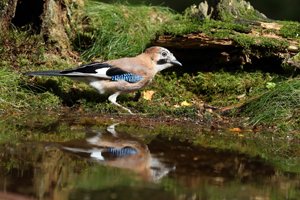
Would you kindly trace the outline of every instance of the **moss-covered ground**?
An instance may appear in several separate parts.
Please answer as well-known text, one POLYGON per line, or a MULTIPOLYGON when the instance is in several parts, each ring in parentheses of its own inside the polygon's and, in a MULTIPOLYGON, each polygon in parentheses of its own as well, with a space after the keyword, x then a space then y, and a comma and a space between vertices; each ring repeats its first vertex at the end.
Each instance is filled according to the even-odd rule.
MULTIPOLYGON (((299 40, 299 22, 277 22, 283 25, 279 30, 272 29, 268 31, 280 34, 283 38, 271 38, 264 35, 266 30, 258 29, 258 36, 249 35, 252 25, 227 21, 220 21, 209 19, 201 21, 191 18, 187 13, 179 14, 167 8, 162 7, 115 4, 110 4, 88 1, 81 20, 81 25, 76 28, 76 37, 72 38, 73 52, 81 57, 73 57, 61 54, 50 44, 45 44, 42 35, 33 35, 27 31, 12 28, 8 33, 0 33, 0 53, 1 57, 0 66, 1 85, 0 90, 0 111, 2 116, 14 115, 20 116, 24 113, 39 111, 43 113, 50 111, 60 112, 66 107, 78 111, 98 113, 120 113, 118 109, 107 102, 107 96, 102 96, 84 84, 77 84, 66 78, 50 78, 40 77, 32 78, 24 76, 23 72, 45 69, 62 69, 74 67, 80 63, 95 60, 103 60, 127 56, 132 56, 142 52, 157 36, 162 34, 181 35, 196 32, 201 32, 213 38, 223 38, 232 39, 239 47, 243 47, 247 51, 251 51, 252 48, 265 47, 270 50, 287 48, 289 44, 289 39, 299 40)), ((255 125, 277 126, 280 130, 299 131, 299 78, 295 77, 290 81, 287 75, 268 73, 260 71, 246 72, 242 70, 230 72, 221 69, 215 72, 199 72, 195 74, 183 73, 178 74, 169 72, 158 75, 150 86, 135 94, 122 95, 119 99, 120 104, 128 107, 137 113, 146 114, 150 116, 170 116, 176 118, 188 118, 197 121, 228 120, 228 116, 224 117, 212 108, 216 108, 247 103, 241 108, 237 106, 232 119, 255 125), (204 105, 209 105, 209 109, 204 105)))

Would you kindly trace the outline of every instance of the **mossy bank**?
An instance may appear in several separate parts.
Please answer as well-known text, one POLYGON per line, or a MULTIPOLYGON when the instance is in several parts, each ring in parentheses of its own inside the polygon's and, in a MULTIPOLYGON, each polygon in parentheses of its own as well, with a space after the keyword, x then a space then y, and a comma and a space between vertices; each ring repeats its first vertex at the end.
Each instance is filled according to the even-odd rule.
MULTIPOLYGON (((159 43, 161 37, 169 37, 171 42, 164 44, 175 52, 177 58, 182 59, 186 64, 181 70, 168 71, 157 76, 151 85, 138 93, 120 96, 119 101, 137 113, 146 114, 150 116, 170 116, 176 118, 186 118, 196 121, 224 121, 233 120, 252 125, 276 125, 279 130, 299 131, 299 73, 297 58, 289 62, 287 58, 279 56, 296 55, 299 47, 299 36, 297 32, 300 26, 297 22, 262 21, 259 26, 253 21, 258 19, 236 21, 232 18, 216 19, 205 17, 199 20, 195 14, 191 14, 191 7, 181 14, 164 7, 121 4, 108 4, 90 1, 85 1, 85 5, 74 15, 76 19, 70 21, 70 29, 66 29, 70 45, 68 49, 53 40, 46 40, 45 35, 34 32, 29 25, 22 27, 10 27, 8 31, 0 34, 1 75, 0 108, 2 116, 14 115, 20 116, 24 113, 40 111, 44 112, 53 111, 57 112, 66 107, 83 112, 104 113, 119 113, 117 109, 107 102, 107 96, 102 96, 84 84, 77 84, 66 78, 32 78, 24 76, 23 72, 46 69, 64 69, 95 60, 103 60, 139 54, 147 47, 159 43), (214 48, 224 47, 240 52, 239 56, 234 57, 235 53, 225 53, 213 60, 219 63, 207 63, 187 59, 189 52, 195 52, 195 47, 186 48, 179 43, 192 34, 198 34, 200 39, 196 45, 201 47, 203 37, 207 41, 216 41, 214 48), (267 57, 270 61, 276 57, 279 61, 267 67, 256 61, 267 57), (231 115, 224 116, 221 109, 232 105, 231 115), (263 108, 267 108, 264 113, 265 117, 261 117, 258 113, 263 108), (266 101, 272 106, 268 108, 262 102, 266 101), (275 114, 269 110, 276 110, 282 114, 275 114), (273 108, 280 105, 280 110, 273 108), (289 32, 291 26, 295 31, 289 32), (281 97, 274 98, 275 93, 281 97), (268 25, 272 27, 263 28, 268 25), (183 54, 183 50, 188 54, 183 54)), ((215 52, 213 50, 201 49, 207 52, 215 52)))

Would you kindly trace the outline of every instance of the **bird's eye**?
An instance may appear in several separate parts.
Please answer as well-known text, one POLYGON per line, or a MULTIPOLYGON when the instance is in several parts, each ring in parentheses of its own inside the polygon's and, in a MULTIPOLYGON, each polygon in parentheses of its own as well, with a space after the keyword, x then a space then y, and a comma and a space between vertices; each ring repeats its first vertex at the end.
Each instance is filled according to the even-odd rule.
POLYGON ((163 52, 160 54, 164 57, 168 56, 167 55, 167 52, 163 52))

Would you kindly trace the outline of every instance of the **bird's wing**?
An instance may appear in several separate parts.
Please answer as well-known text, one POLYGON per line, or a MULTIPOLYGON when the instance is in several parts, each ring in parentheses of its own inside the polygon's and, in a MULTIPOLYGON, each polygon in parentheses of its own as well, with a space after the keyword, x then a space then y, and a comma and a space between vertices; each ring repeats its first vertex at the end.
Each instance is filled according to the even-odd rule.
POLYGON ((89 77, 87 76, 111 80, 112 81, 119 81, 121 80, 133 83, 140 81, 143 77, 139 75, 131 73, 120 68, 116 66, 111 65, 107 63, 94 62, 89 64, 82 65, 75 69, 65 70, 60 72, 61 75, 73 77, 89 77))
POLYGON ((61 71, 60 72, 61 75, 68 76, 72 76, 76 77, 77 76, 79 77, 86 76, 84 77, 89 76, 103 78, 110 79, 110 77, 106 75, 106 71, 112 67, 112 66, 106 63, 93 62, 95 63, 84 64, 74 69, 69 69, 61 71))

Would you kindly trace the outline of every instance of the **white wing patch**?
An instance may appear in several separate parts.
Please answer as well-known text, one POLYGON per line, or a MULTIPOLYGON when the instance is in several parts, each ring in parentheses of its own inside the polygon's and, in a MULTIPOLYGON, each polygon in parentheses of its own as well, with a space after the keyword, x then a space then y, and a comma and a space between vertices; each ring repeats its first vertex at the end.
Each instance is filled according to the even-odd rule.
POLYGON ((100 75, 101 74, 102 75, 106 75, 106 73, 109 68, 107 67, 108 68, 104 67, 106 68, 101 68, 94 71, 98 72, 96 73, 100 75))
POLYGON ((91 153, 90 157, 98 160, 104 160, 104 156, 103 158, 102 153, 101 151, 95 151, 91 152, 91 153))
POLYGON ((91 158, 93 158, 99 160, 104 160, 104 157, 102 155, 101 150, 96 148, 90 149, 73 148, 70 147, 63 147, 63 149, 64 149, 71 152, 76 153, 89 153, 91 158))
POLYGON ((110 68, 109 67, 105 68, 107 67, 103 68, 101 68, 96 70, 95 69, 96 73, 90 73, 74 72, 70 72, 66 74, 63 75, 68 76, 75 76, 90 77, 94 77, 107 79, 111 79, 111 77, 106 75, 106 71, 110 68))

